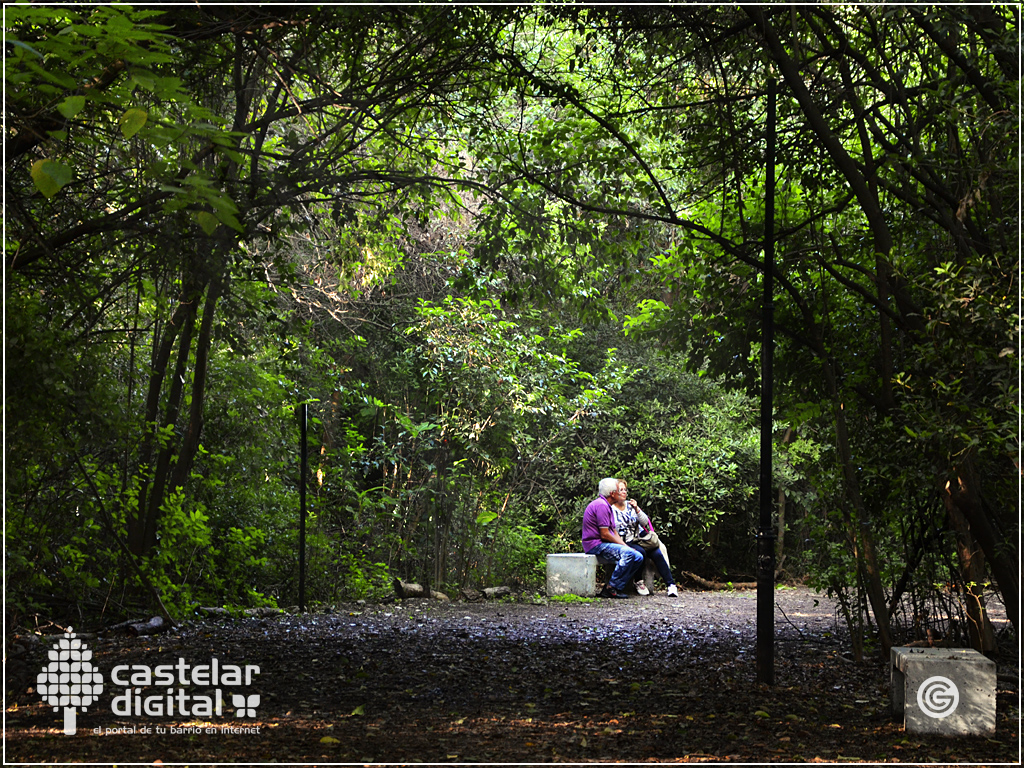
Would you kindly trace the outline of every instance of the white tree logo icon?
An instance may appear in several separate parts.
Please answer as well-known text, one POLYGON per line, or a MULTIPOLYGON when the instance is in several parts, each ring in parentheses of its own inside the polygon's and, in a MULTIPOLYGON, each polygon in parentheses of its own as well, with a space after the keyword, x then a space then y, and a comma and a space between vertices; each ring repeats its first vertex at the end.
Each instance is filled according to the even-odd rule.
POLYGON ((47 704, 53 707, 55 712, 64 706, 64 734, 71 735, 76 734, 76 718, 77 706, 85 711, 103 691, 103 682, 101 673, 93 668, 91 662, 93 651, 85 649, 83 642, 76 638, 70 626, 62 639, 57 642, 49 652, 50 663, 37 675, 37 690, 47 704))

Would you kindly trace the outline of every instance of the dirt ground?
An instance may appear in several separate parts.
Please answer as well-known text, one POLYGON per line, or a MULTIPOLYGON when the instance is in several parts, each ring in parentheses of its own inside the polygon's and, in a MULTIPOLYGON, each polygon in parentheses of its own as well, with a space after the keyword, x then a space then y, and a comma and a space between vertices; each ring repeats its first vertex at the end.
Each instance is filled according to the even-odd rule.
MULTIPOLYGON (((186 623, 172 633, 149 638, 99 637, 87 641, 105 681, 104 694, 79 716, 76 736, 62 734, 62 719, 32 688, 7 699, 4 762, 149 762, 211 764, 230 762, 331 763, 642 762, 646 761, 761 762, 845 761, 878 762, 1006 763, 1019 761, 1019 658, 1000 658, 996 735, 955 739, 907 734, 890 713, 888 664, 877 657, 855 664, 833 606, 825 597, 801 588, 776 590, 774 686, 757 683, 755 656, 755 592, 684 592, 680 595, 570 603, 539 599, 474 603, 409 600, 379 605, 352 604, 324 613, 186 623), (110 673, 117 665, 207 665, 214 656, 221 665, 257 665, 261 669, 236 710, 236 689, 223 690, 223 716, 119 716, 112 711, 112 699, 130 689, 111 683, 110 673)), ((138 696, 163 695, 165 688, 139 686, 138 696)), ((192 695, 212 692, 194 681, 185 688, 192 695)))

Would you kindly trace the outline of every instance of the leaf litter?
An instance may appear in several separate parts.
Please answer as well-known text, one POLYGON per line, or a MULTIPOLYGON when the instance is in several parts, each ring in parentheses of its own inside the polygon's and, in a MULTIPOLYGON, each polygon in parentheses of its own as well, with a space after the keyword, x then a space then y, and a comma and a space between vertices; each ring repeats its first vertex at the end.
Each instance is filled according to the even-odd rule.
MULTIPOLYGON (((173 636, 96 639, 94 663, 107 672, 118 664, 173 664, 180 658, 260 665, 260 675, 252 686, 262 697, 254 718, 237 719, 231 709, 208 723, 216 732, 185 735, 169 732, 190 722, 176 717, 117 717, 110 709, 113 685, 80 718, 76 736, 63 736, 59 718, 31 689, 8 697, 5 736, 8 762, 128 762, 161 760, 165 763, 280 762, 435 762, 488 763, 529 762, 1016 762, 1019 733, 1018 690, 1000 684, 995 737, 962 739, 907 735, 890 714, 888 665, 877 657, 858 664, 849 659, 847 637, 828 601, 804 588, 776 592, 774 686, 757 683, 755 599, 752 593, 683 592, 678 600, 659 595, 625 601, 561 604, 539 600, 492 603, 446 603, 412 600, 396 604, 339 606, 333 613, 183 624, 173 636), (235 735, 228 727, 241 725, 250 731, 235 735)), ((1016 657, 999 664, 1018 670, 1016 657)))

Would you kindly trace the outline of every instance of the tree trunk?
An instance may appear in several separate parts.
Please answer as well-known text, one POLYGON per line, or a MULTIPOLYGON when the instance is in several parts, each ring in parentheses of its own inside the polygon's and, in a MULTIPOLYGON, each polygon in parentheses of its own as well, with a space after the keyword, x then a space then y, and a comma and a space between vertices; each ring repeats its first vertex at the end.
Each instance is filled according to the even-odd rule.
MULTIPOLYGON (((141 468, 153 471, 155 458, 160 442, 158 421, 161 396, 174 347, 179 335, 186 332, 190 333, 195 311, 195 303, 183 295, 166 326, 161 326, 162 338, 155 339, 153 358, 147 397, 144 425, 145 434, 139 452, 139 464, 141 468)), ((148 477, 144 474, 135 510, 127 510, 127 545, 134 556, 144 556, 148 551, 145 534, 149 497, 156 492, 163 494, 161 489, 154 490, 156 476, 148 477)))
POLYGON ((691 572, 683 570, 679 570, 678 574, 689 579, 704 589, 725 591, 741 589, 755 590, 757 586, 757 582, 741 582, 737 583, 729 582, 724 583, 720 582, 710 581, 691 572))
POLYGON ((949 508, 954 507, 967 523, 971 535, 983 551, 1000 592, 1008 617, 1015 629, 1019 631, 1019 609, 1020 589, 1018 559, 1018 551, 1010 532, 1000 530, 999 517, 980 493, 981 482, 977 472, 974 451, 970 450, 964 454, 962 461, 954 468, 953 477, 946 484, 943 490, 943 498, 949 508))
POLYGON ((128 629, 129 633, 135 636, 152 635, 161 633, 170 630, 173 625, 165 620, 162 616, 155 616, 146 622, 129 624, 128 629))
POLYGON ((870 520, 862 498, 849 444, 844 404, 841 400, 832 360, 826 360, 824 366, 826 378, 834 401, 837 451, 841 465, 847 496, 854 509, 852 539, 859 545, 858 566, 862 570, 868 599, 876 624, 882 649, 883 657, 887 659, 892 645, 888 606, 884 594, 870 520))
MULTIPOLYGON (((786 504, 787 498, 784 490, 780 487, 778 495, 777 520, 776 563, 776 578, 782 572, 782 568, 786 557, 784 552, 785 532, 785 520, 786 504)), ((783 446, 788 444, 792 437, 793 431, 792 426, 788 426, 782 441, 783 446)))
POLYGON ((196 311, 193 300, 189 305, 180 330, 169 322, 164 342, 161 346, 160 357, 169 362, 169 355, 164 359, 164 349, 178 342, 177 359, 169 382, 165 382, 166 369, 155 369, 151 375, 149 402, 157 406, 165 383, 170 384, 162 422, 158 422, 147 413, 146 429, 150 433, 140 457, 140 466, 150 470, 149 478, 140 491, 134 518, 129 518, 128 543, 133 554, 140 557, 147 555, 155 543, 156 523, 164 498, 173 455, 173 431, 177 421, 193 332, 196 311))
POLYGON ((128 547, 135 556, 146 557, 156 544, 158 527, 167 499, 187 483, 202 433, 208 365, 212 346, 217 304, 226 284, 226 278, 216 265, 218 248, 213 246, 205 264, 193 265, 196 272, 208 269, 216 274, 203 283, 198 275, 187 281, 188 288, 179 299, 179 305, 165 329, 157 350, 147 398, 146 422, 148 433, 140 451, 140 466, 150 468, 150 477, 141 488, 136 509, 128 517, 128 547), (187 386, 191 389, 189 409, 182 424, 181 407, 187 386), (162 420, 157 421, 163 391, 167 393, 162 420), (177 345, 173 371, 168 378, 171 350, 177 345), (190 376, 188 369, 190 360, 194 363, 190 376), (198 308, 201 301, 203 305, 201 319, 198 308))
POLYGON ((996 646, 994 632, 985 607, 982 585, 985 577, 985 558, 971 533, 968 521, 947 494, 944 499, 952 527, 956 534, 957 548, 963 585, 963 597, 968 618, 968 632, 972 648, 983 653, 995 652, 996 646))
POLYGON ((189 413, 187 424, 171 479, 171 489, 176 489, 184 486, 191 474, 191 470, 195 456, 198 450, 204 422, 203 415, 210 354, 213 346, 213 329, 217 304, 224 288, 224 278, 213 280, 208 290, 199 333, 196 344, 189 413))
POLYGON ((425 586, 415 583, 403 582, 397 578, 393 580, 393 585, 396 595, 400 599, 423 598, 428 598, 443 601, 449 601, 450 599, 446 594, 429 588, 429 585, 425 586))

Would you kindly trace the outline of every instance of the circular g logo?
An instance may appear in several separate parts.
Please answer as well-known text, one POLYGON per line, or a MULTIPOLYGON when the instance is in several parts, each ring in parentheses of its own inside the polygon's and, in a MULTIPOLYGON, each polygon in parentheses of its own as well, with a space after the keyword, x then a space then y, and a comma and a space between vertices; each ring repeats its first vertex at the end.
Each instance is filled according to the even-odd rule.
POLYGON ((938 719, 944 718, 952 714, 957 708, 959 701, 959 693, 955 684, 947 678, 942 676, 934 676, 925 680, 920 686, 917 693, 917 702, 919 707, 927 716, 938 719))

